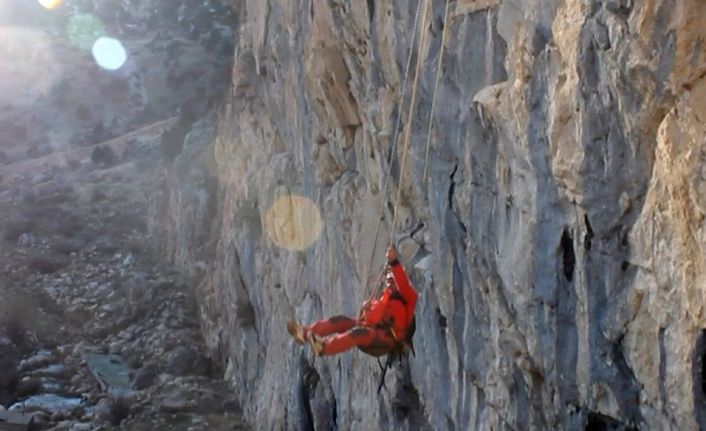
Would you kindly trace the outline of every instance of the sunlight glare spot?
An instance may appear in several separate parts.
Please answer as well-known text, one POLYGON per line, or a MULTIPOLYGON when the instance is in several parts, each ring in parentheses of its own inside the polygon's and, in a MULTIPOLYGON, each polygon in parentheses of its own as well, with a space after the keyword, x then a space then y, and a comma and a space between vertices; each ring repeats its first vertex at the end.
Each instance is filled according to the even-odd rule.
POLYGON ((98 65, 102 68, 113 71, 119 69, 125 62, 127 58, 127 53, 121 42, 115 39, 107 37, 100 37, 94 44, 92 50, 93 57, 98 65))
POLYGON ((57 63, 49 40, 42 32, 23 27, 7 27, 1 26, 0 34, 0 107, 8 105, 22 105, 26 103, 31 103, 39 97, 47 96, 55 83, 61 75, 63 67, 57 63))
POLYGON ((303 250, 310 246, 318 237, 322 228, 322 221, 318 208, 314 202, 307 198, 302 196, 285 195, 278 198, 264 216, 264 225, 267 232, 274 243, 281 247, 293 250, 303 250))
POLYGON ((50 10, 55 8, 61 4, 63 0, 38 0, 39 4, 43 7, 50 10))

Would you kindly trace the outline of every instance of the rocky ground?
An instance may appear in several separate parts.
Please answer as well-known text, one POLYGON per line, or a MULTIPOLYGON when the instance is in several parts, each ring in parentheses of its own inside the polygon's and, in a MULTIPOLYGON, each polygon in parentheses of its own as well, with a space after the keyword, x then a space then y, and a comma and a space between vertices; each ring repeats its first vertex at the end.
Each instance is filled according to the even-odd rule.
POLYGON ((0 214, 2 221, 0 289, 0 429, 35 429, 25 424, 30 420, 41 429, 71 430, 120 429, 136 430, 151 429, 216 430, 247 429, 238 414, 239 409, 222 378, 222 370, 210 359, 201 339, 192 282, 154 257, 146 231, 146 204, 154 193, 159 193, 155 181, 164 164, 159 143, 162 134, 172 123, 165 121, 96 147, 90 147, 0 167, 0 214))

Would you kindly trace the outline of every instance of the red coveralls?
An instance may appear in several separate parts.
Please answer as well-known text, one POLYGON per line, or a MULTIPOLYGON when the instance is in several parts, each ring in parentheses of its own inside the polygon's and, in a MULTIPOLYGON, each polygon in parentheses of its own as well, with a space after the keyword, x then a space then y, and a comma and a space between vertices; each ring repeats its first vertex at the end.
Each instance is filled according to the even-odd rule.
POLYGON ((388 278, 387 285, 378 299, 364 303, 358 320, 343 316, 336 316, 326 320, 319 320, 308 326, 303 326, 304 336, 308 337, 310 333, 323 338, 324 347, 320 355, 332 355, 340 353, 354 347, 368 347, 372 346, 392 349, 399 340, 404 340, 408 329, 413 319, 417 296, 402 265, 396 260, 388 267, 388 278))

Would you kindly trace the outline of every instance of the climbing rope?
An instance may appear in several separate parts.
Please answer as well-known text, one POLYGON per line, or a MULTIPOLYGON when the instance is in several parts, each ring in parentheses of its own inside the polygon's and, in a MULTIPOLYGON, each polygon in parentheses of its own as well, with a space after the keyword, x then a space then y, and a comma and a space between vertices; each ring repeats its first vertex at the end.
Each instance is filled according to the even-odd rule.
POLYGON ((399 204, 401 200, 401 195, 403 179, 406 167, 406 160, 409 147, 413 121, 413 117, 422 62, 421 50, 423 49, 426 38, 426 33, 425 28, 429 5, 429 0, 426 0, 424 11, 422 18, 421 34, 419 44, 413 87, 409 109, 404 141, 403 142, 403 152, 400 164, 400 173, 399 177, 396 197, 393 206, 393 218, 390 230, 390 236, 389 245, 394 244, 394 238, 398 216, 399 204))
POLYGON ((441 74, 443 57, 446 37, 448 26, 448 20, 450 0, 446 0, 445 11, 443 22, 442 36, 441 41, 440 50, 436 73, 435 83, 432 96, 432 101, 430 111, 430 117, 428 126, 426 146, 423 175, 423 184, 426 185, 428 170, 427 172, 428 164, 428 159, 431 141, 434 114, 436 102, 436 97, 441 74))
MULTIPOLYGON (((396 196, 393 203, 393 217, 390 232, 389 245, 394 244, 394 239, 398 218, 403 179, 406 168, 406 161, 411 137, 414 109, 422 66, 422 59, 421 50, 424 46, 426 35, 426 23, 430 2, 425 0, 421 26, 416 67, 412 93, 409 107, 405 134, 403 142, 403 152, 400 164, 400 171, 396 196)), ((448 27, 448 19, 450 7, 450 0, 446 0, 439 57, 437 64, 435 82, 432 94, 432 101, 427 132, 426 145, 423 174, 423 184, 426 184, 427 176, 428 158, 430 150, 433 125, 433 119, 441 73, 445 43, 448 27)), ((414 31, 405 71, 402 93, 400 97, 400 106, 394 131, 390 156, 394 155, 397 145, 397 140, 400 128, 409 77, 409 73, 413 54, 420 11, 421 1, 418 0, 414 23, 414 31)), ((392 173, 392 164, 390 160, 381 199, 381 206, 372 249, 369 268, 373 268, 374 258, 383 217, 384 207, 384 199, 388 192, 392 173)), ((378 292, 384 275, 384 269, 379 274, 368 295, 368 299, 372 299, 378 292)))
MULTIPOLYGON (((397 193, 393 203, 393 216, 390 232, 389 245, 393 244, 397 224, 401 195, 402 185, 406 168, 406 161, 410 143, 414 110, 423 60, 421 51, 424 46, 426 38, 426 24, 430 6, 430 0, 425 0, 421 26, 418 27, 422 1, 418 0, 414 20, 412 38, 402 83, 402 92, 400 96, 398 113, 394 129, 387 171, 381 197, 381 205, 368 268, 373 268, 374 259, 381 227, 385 206, 385 198, 388 194, 392 175, 392 158, 396 152, 398 139, 407 91, 410 70, 415 44, 417 30, 420 34, 414 80, 408 111, 406 129, 404 138, 397 193)), ((424 181, 426 181, 427 165, 431 137, 433 118, 444 50, 450 1, 446 0, 443 24, 442 38, 434 88, 427 137, 424 167, 424 181)), ((380 287, 385 272, 383 267, 377 279, 370 290, 369 300, 373 298, 380 287)), ((349 390, 348 407, 349 418, 353 413, 351 407, 352 391, 352 385, 349 390)), ((355 365, 355 355, 351 364, 351 373, 355 365)), ((385 368, 383 368, 383 380, 385 368)))
MULTIPOLYGON (((402 84, 402 91, 400 95, 399 106, 397 118, 393 132, 392 144, 390 153, 391 157, 395 153, 403 111, 404 103, 406 96, 410 69, 413 55, 421 8, 422 0, 418 0, 413 25, 412 36, 404 74, 402 84)), ((381 204, 378 216, 378 221, 374 236, 374 241, 371 252, 369 268, 373 268, 375 253, 376 250, 384 212, 384 199, 388 192, 392 173, 392 164, 390 160, 385 180, 382 194, 381 195, 381 204)), ((376 286, 380 283, 383 272, 381 272, 369 293, 369 300, 375 295, 376 290, 376 286)))
MULTIPOLYGON (((417 0, 417 4, 414 19, 411 41, 402 83, 402 91, 400 95, 398 114, 393 136, 390 156, 394 155, 396 148, 399 129, 403 112, 404 103, 406 96, 409 79, 409 75, 417 33, 422 0, 417 0)), ((384 210, 384 198, 387 194, 392 173, 392 164, 390 160, 381 197, 381 205, 370 258, 370 264, 367 268, 373 268, 375 252, 381 227, 384 210)), ((376 286, 379 285, 384 274, 384 268, 379 274, 367 299, 372 299, 376 292, 376 286)), ((351 405, 352 393, 352 385, 350 385, 348 396, 348 409, 349 421, 353 414, 351 405)), ((351 374, 355 366, 356 358, 355 354, 352 359, 350 370, 351 374)), ((425 0, 425 4, 429 1, 425 0)), ((349 373, 349 380, 351 376, 349 373)))

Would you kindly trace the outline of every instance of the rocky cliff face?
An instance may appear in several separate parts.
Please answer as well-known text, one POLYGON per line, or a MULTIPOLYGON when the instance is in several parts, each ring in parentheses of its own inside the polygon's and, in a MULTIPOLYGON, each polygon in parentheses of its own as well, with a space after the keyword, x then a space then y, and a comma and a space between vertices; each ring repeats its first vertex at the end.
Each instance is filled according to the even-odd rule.
POLYGON ((403 144, 391 153, 397 115, 406 111, 399 102, 417 2, 398 0, 358 2, 335 1, 242 0, 236 5, 240 14, 231 89, 217 120, 198 122, 166 177, 168 192, 155 208, 170 216, 162 246, 188 271, 201 277, 202 316, 208 343, 221 360, 250 420, 267 429, 631 429, 695 429, 706 427, 706 374, 702 360, 706 350, 705 279, 706 147, 706 4, 697 0, 594 1, 508 0, 459 0, 451 2, 446 43, 440 46, 445 2, 436 1, 420 19, 424 40, 418 51, 422 65, 412 122, 403 121, 403 133, 411 128, 410 153, 401 179, 403 144), (309 350, 294 346, 283 327, 289 318, 307 321, 341 313, 353 315, 380 267, 392 216, 392 195, 401 189, 400 226, 393 234, 419 293, 415 357, 399 366, 380 396, 375 394, 379 373, 375 360, 358 352, 315 360, 309 350), (423 176, 426 135, 437 59, 445 51, 434 121, 428 179, 423 176), (382 238, 369 267, 379 211, 384 215, 382 238), (392 191, 383 196, 384 175, 392 165, 392 191))

